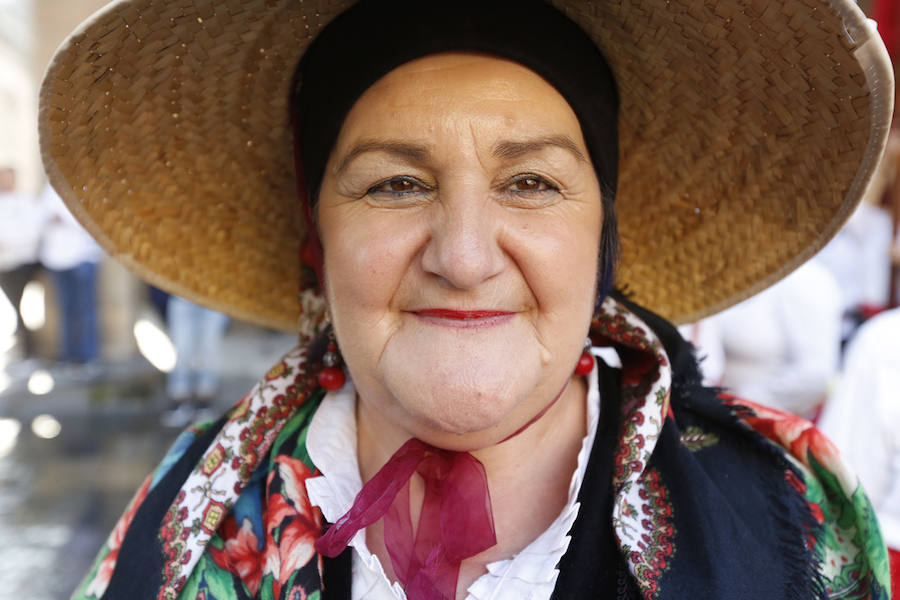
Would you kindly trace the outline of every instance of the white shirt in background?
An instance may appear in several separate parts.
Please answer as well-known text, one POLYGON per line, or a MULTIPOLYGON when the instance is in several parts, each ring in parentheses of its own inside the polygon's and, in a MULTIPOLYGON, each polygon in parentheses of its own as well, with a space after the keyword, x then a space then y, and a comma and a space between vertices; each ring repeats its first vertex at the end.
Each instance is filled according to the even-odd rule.
POLYGON ((900 552, 900 309, 895 309, 876 316, 862 325, 847 348, 843 375, 826 405, 818 426, 836 444, 848 466, 857 473, 879 519, 887 546, 900 552))
MULTIPOLYGON (((700 322, 697 326, 702 334, 696 337, 699 357, 708 356, 710 362, 700 362, 707 383, 720 385, 736 396, 809 418, 825 398, 828 386, 835 375, 839 364, 842 303, 841 292, 834 279, 825 268, 814 260, 806 263, 778 283, 743 302, 700 322), (722 373, 717 382, 708 370, 709 366, 722 373)), ((689 327, 681 330, 690 338, 693 334, 689 327)))
POLYGON ((861 305, 884 307, 888 300, 890 269, 890 249, 892 237, 892 223, 890 214, 885 210, 864 201, 859 205, 846 224, 815 258, 834 276, 842 292, 842 306, 844 311, 852 310, 861 305))
POLYGON ((8 271, 27 264, 38 262, 38 252, 44 218, 41 204, 34 199, 24 194, 8 193, 0 193, 0 271, 8 271))
POLYGON ((85 262, 99 262, 103 256, 103 251, 100 247, 74 217, 51 186, 47 185, 41 195, 41 202, 46 220, 39 254, 40 262, 49 269, 59 271, 71 269, 85 262))

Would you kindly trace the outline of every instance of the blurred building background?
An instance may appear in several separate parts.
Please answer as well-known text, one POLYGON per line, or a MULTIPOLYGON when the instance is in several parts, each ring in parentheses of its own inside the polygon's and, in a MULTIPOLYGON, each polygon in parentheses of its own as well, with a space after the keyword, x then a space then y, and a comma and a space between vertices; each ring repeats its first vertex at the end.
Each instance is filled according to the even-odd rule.
MULTIPOLYGON (((63 323, 53 271, 38 264, 19 302, 13 302, 0 290, 0 565, 0 600, 57 600, 69 597, 138 485, 163 455, 179 429, 163 425, 170 401, 166 394, 166 372, 172 369, 176 359, 165 322, 166 295, 151 289, 110 258, 102 256, 96 266, 96 312, 99 328, 99 353, 85 362, 62 356, 61 340, 63 323), (22 328, 26 329, 35 346, 26 353, 22 328)), ((42 196, 46 180, 41 168, 36 127, 38 84, 55 49, 79 23, 106 3, 101 0, 0 0, 0 168, 15 171, 15 201, 49 219, 42 196)), ((294 337, 231 321, 221 342, 221 376, 212 411, 221 412, 240 398, 273 362, 294 344, 294 337)), ((5 216, 3 202, 13 195, 0 190, 0 220, 5 216)), ((0 278, 2 282, 4 245, 0 238, 0 278)))
MULTIPOLYGON (((65 355, 61 342, 67 319, 60 307, 60 279, 51 267, 36 265, 18 299, 0 293, 0 541, 0 599, 56 600, 68 597, 132 494, 177 434, 165 378, 177 360, 165 319, 166 294, 152 290, 107 256, 96 262, 96 311, 99 333, 98 353, 83 360, 65 355), (25 347, 26 332, 34 346, 25 347)), ((801 273, 736 309, 682 329, 701 349, 710 382, 739 388, 747 379, 746 395, 775 403, 787 397, 783 408, 816 418, 842 380, 841 345, 851 343, 859 324, 897 303, 898 277, 897 223, 900 218, 900 187, 897 176, 900 146, 896 141, 866 204, 835 241, 801 273), (801 349, 796 340, 806 340, 808 349, 801 349)), ((106 4, 101 0, 0 0, 0 167, 15 171, 15 190, 0 191, 0 220, 5 197, 39 213, 46 224, 45 179, 41 169, 37 141, 37 86, 56 47, 83 19, 106 4)), ((221 374, 212 409, 221 411, 239 399, 279 355, 292 347, 294 338, 232 320, 221 339, 221 374)), ((900 31, 900 0, 874 0, 860 4, 870 14, 879 15, 892 54, 900 31)), ((900 340, 882 351, 900 357, 900 340)))

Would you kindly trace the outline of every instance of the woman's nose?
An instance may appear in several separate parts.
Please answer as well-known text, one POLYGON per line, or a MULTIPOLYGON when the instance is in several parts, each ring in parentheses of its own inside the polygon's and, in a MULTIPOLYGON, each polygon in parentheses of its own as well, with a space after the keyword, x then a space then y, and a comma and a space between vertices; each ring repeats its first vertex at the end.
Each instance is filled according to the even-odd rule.
POLYGON ((500 273, 506 261, 505 254, 501 246, 499 236, 502 226, 491 202, 473 198, 471 193, 468 197, 456 198, 443 197, 438 205, 431 226, 431 235, 423 255, 423 268, 428 272, 439 277, 456 289, 470 289, 500 273))

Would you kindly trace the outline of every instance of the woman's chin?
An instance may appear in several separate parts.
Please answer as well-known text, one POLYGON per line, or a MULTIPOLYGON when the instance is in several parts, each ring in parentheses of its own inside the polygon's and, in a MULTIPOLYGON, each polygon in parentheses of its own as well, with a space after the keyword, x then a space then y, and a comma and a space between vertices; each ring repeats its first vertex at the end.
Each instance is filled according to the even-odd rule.
POLYGON ((532 396, 540 381, 541 368, 538 360, 529 361, 527 354, 517 360, 494 364, 487 360, 479 360, 475 357, 454 361, 442 360, 437 364, 429 364, 428 357, 419 355, 417 359, 405 361, 406 368, 393 370, 385 379, 393 397, 401 409, 410 416, 417 433, 438 436, 442 434, 454 436, 467 436, 481 432, 503 432, 508 418, 515 414, 518 407, 532 396))
POLYGON ((402 402, 421 430, 421 434, 441 436, 448 434, 452 436, 466 436, 502 428, 504 422, 519 402, 509 396, 495 397, 484 395, 475 398, 471 396, 461 400, 463 392, 459 395, 451 395, 443 393, 439 396, 430 398, 424 403, 419 399, 402 402))
MULTIPOLYGON (((405 413, 410 433, 416 437, 468 437, 480 433, 499 435, 504 431, 510 418, 516 419, 522 411, 515 410, 531 399, 546 373, 541 357, 540 346, 514 329, 511 335, 423 335, 396 335, 385 348, 379 362, 380 380, 391 401, 401 413, 405 413)), ((490 435, 477 435, 484 439, 490 435)))

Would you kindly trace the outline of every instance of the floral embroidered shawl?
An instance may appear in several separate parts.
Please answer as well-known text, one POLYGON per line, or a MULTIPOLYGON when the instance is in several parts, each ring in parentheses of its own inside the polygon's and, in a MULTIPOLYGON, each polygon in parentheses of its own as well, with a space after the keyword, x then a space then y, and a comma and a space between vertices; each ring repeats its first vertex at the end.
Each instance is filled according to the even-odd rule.
MULTIPOLYGON (((615 347, 624 365, 618 376, 618 439, 613 454, 611 523, 601 519, 612 530, 627 583, 619 586, 618 597, 652 600, 683 598, 768 598, 889 599, 888 557, 871 507, 856 478, 839 461, 836 450, 808 421, 703 388, 691 352, 667 322, 619 297, 606 299, 591 325, 594 345, 615 347)), ((104 598, 316 600, 329 597, 322 587, 323 562, 312 545, 323 529, 322 516, 306 497, 305 480, 316 473, 304 446, 309 423, 325 392, 314 382, 318 364, 310 351, 297 348, 290 352, 218 422, 195 426, 185 431, 135 495, 73 598, 95 600, 104 598)), ((589 556, 575 560, 584 574, 589 556)), ((575 537, 568 553, 578 552, 575 537)))

